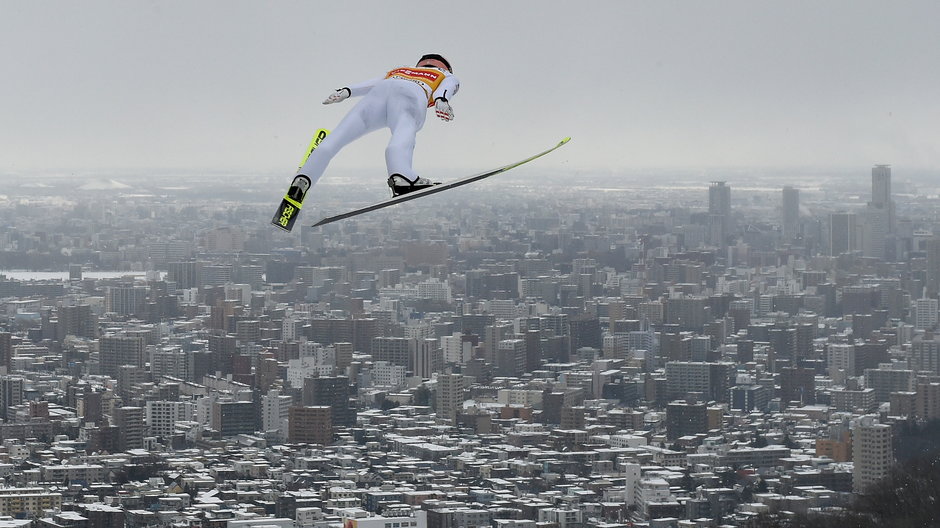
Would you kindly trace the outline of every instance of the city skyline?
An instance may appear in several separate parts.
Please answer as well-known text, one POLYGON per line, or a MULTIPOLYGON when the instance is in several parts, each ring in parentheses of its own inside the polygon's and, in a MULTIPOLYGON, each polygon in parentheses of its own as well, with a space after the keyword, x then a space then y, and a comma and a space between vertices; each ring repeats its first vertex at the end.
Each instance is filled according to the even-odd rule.
MULTIPOLYGON (((894 490, 895 470, 919 481, 930 477, 911 466, 910 456, 932 456, 931 427, 940 422, 940 259, 936 198, 898 191, 893 172, 878 164, 855 172, 852 186, 823 180, 806 187, 767 176, 672 187, 655 183, 626 191, 568 184, 563 178, 547 180, 541 192, 509 181, 484 202, 461 190, 318 228, 299 227, 289 234, 272 231, 261 181, 204 198, 190 190, 217 189, 211 177, 189 183, 189 190, 149 184, 117 191, 100 188, 76 190, 74 196, 37 198, 35 187, 10 187, 0 212, 0 269, 67 269, 67 277, 32 280, 32 273, 0 273, 0 456, 9 468, 0 513, 23 519, 15 528, 55 528, 69 522, 96 528, 143 526, 160 515, 192 526, 207 522, 218 528, 340 528, 354 519, 363 528, 407 523, 409 528, 537 528, 534 519, 568 528, 609 528, 629 522, 669 526, 697 524, 752 526, 756 519, 785 522, 793 509, 800 520, 826 522, 832 506, 859 517, 859 493, 894 490)), ((334 194, 316 207, 346 207, 358 190, 332 184, 334 194)), ((931 515, 927 506, 882 515, 892 519, 931 515)))

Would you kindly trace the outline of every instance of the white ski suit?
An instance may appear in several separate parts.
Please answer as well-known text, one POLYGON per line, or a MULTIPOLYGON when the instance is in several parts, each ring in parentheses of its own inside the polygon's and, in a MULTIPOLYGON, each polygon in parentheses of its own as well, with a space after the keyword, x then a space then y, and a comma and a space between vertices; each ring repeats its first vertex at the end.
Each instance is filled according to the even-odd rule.
POLYGON ((321 143, 297 173, 310 177, 312 186, 320 178, 331 160, 343 147, 367 133, 388 127, 392 135, 385 152, 388 175, 399 174, 413 181, 416 177, 412 165, 416 134, 424 125, 427 110, 438 98, 451 99, 459 89, 458 79, 445 70, 425 66, 421 67, 403 67, 392 70, 384 77, 349 86, 350 96, 364 96, 321 143))

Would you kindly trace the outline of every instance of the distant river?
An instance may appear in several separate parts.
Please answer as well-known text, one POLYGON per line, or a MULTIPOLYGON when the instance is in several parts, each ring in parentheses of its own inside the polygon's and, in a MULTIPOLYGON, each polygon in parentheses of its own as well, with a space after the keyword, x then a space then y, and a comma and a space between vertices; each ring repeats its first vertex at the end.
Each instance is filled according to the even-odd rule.
MULTIPOLYGON (((4 275, 9 279, 14 279, 22 281, 39 280, 52 280, 67 281, 69 278, 69 271, 53 272, 38 272, 18 270, 0 270, 0 275, 4 275)), ((141 277, 145 276, 147 272, 133 271, 87 271, 82 274, 83 278, 103 279, 112 278, 118 278, 126 276, 141 277)))

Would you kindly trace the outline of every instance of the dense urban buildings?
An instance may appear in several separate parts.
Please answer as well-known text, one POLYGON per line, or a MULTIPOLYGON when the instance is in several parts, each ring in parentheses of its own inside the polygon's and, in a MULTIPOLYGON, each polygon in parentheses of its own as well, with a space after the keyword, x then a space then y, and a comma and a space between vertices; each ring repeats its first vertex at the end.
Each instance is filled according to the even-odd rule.
MULTIPOLYGON (((250 181, 205 203, 169 182, 138 180, 133 192, 76 191, 68 197, 37 197, 35 187, 12 184, 0 200, 0 325, 0 511, 8 528, 200 526, 206 528, 574 528, 758 526, 769 520, 833 514, 876 486, 915 451, 897 448, 940 417, 940 219, 936 180, 916 182, 900 169, 881 165, 825 178, 792 174, 658 185, 652 178, 575 188, 566 176, 542 175, 542 194, 501 179, 316 229, 299 227, 287 235, 267 225, 274 202, 264 190, 284 183, 275 178, 250 181)), ((321 182, 324 212, 364 199, 347 187, 321 182)), ((194 178, 187 185, 210 187, 214 181, 194 178)))

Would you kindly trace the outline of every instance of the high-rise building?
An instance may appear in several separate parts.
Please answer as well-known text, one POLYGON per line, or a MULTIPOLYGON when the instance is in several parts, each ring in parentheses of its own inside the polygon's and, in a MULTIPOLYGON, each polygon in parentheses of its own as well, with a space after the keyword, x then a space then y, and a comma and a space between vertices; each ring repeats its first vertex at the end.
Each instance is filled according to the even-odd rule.
POLYGON ((124 451, 131 449, 139 449, 143 447, 143 442, 145 422, 145 416, 144 409, 140 407, 132 407, 128 406, 115 408, 112 416, 113 424, 119 428, 121 432, 119 443, 119 448, 124 451))
POLYGON ((683 347, 683 340, 688 333, 684 334, 680 331, 678 325, 674 324, 664 324, 659 326, 658 331, 658 360, 657 364, 660 366, 667 361, 688 361, 692 358, 690 351, 683 347))
POLYGON ((604 336, 604 342, 602 350, 604 358, 620 359, 624 359, 630 356, 629 339, 629 335, 624 333, 614 333, 609 335, 604 336))
POLYGON ((354 345, 349 342, 338 342, 333 344, 333 348, 335 352, 335 364, 337 369, 342 373, 351 364, 354 351, 354 345))
POLYGON ((864 256, 880 258, 886 258, 886 238, 895 231, 895 216, 894 203, 891 197, 891 171, 889 165, 877 165, 872 170, 872 196, 866 207, 863 224, 864 229, 862 239, 864 256))
POLYGON ((289 428, 288 441, 292 443, 308 443, 326 445, 332 443, 333 436, 332 431, 332 415, 330 406, 295 406, 289 408, 289 428))
POLYGON ((916 372, 927 372, 933 374, 940 374, 940 337, 928 331, 921 335, 915 336, 911 344, 910 362, 912 370, 916 372))
POLYGON ((940 300, 932 298, 923 298, 915 300, 914 313, 914 324, 916 330, 933 329, 938 323, 938 310, 940 310, 940 300))
POLYGON ((729 399, 729 390, 733 382, 735 364, 727 362, 669 361, 665 363, 666 386, 667 397, 672 400, 686 397, 689 393, 696 393, 705 400, 725 402, 729 399))
POLYGON ((233 368, 233 357, 238 353, 237 340, 234 335, 217 335, 213 334, 208 336, 208 349, 211 355, 212 371, 218 371, 224 374, 231 373, 233 368))
POLYGON ((134 365, 122 365, 117 368, 117 373, 115 377, 117 381, 117 392, 122 398, 129 399, 137 395, 137 385, 147 382, 150 378, 150 374, 145 368, 134 365))
POLYGON ((374 361, 372 367, 372 382, 374 387, 397 387, 403 385, 407 376, 407 371, 405 367, 398 365, 393 365, 384 361, 374 361))
POLYGON ((817 325, 808 323, 801 323, 796 325, 796 342, 795 357, 797 361, 805 359, 812 359, 817 358, 814 345, 814 341, 816 337, 817 325))
POLYGON ((415 376, 425 379, 430 379, 433 373, 441 371, 443 367, 443 352, 437 339, 409 339, 409 345, 411 360, 411 369, 415 376))
POLYGON ((550 335, 555 336, 566 336, 570 335, 571 329, 569 319, 567 314, 560 313, 558 314, 544 314, 540 316, 539 321, 540 329, 544 332, 550 332, 550 335))
POLYGON ((345 376, 319 376, 304 379, 303 390, 303 406, 329 406, 332 410, 332 426, 347 427, 355 426, 356 418, 356 412, 349 402, 349 378, 345 376))
POLYGON ((520 377, 524 372, 526 361, 526 344, 524 340, 520 339, 507 339, 499 342, 497 346, 495 362, 495 375, 503 377, 520 377))
POLYGON ((151 355, 151 371, 154 378, 166 376, 187 380, 192 379, 190 368, 191 353, 184 351, 179 346, 166 346, 154 350, 151 355))
POLYGON ((870 203, 860 217, 860 231, 859 235, 860 249, 864 256, 878 258, 880 259, 885 257, 886 244, 888 224, 889 221, 887 209, 874 207, 870 203))
POLYGON ((8 412, 11 407, 24 403, 24 396, 25 378, 13 375, 4 375, 0 377, 0 419, 9 420, 8 412))
POLYGON ((283 342, 291 342, 299 340, 302 334, 304 324, 306 323, 303 315, 293 314, 283 318, 281 325, 281 338, 283 342))
POLYGON ((538 369, 541 363, 541 334, 540 330, 530 329, 523 334, 525 345, 525 364, 523 372, 532 372, 538 369))
POLYGON ((372 343, 372 355, 374 361, 384 361, 394 365, 399 365, 405 367, 410 367, 410 360, 409 339, 401 337, 374 337, 372 343))
POLYGON ((894 233, 896 229, 895 206, 892 198, 891 183, 891 170, 890 165, 876 165, 872 170, 872 194, 871 205, 877 208, 886 210, 887 214, 886 233, 894 233))
POLYGON ((925 241, 926 257, 926 296, 933 298, 937 298, 940 293, 940 237, 935 237, 925 241))
POLYGON ((874 400, 877 402, 889 402, 891 393, 896 392, 912 392, 915 378, 912 370, 902 369, 876 368, 878 369, 864 369, 864 374, 865 386, 874 390, 874 400))
POLYGON ((127 285, 105 287, 105 311, 114 313, 120 315, 134 315, 142 312, 147 298, 148 289, 143 286, 127 285))
POLYGON ((438 417, 448 420, 450 423, 455 424, 458 411, 461 409, 463 403, 467 398, 467 392, 473 378, 457 373, 443 372, 438 375, 437 379, 436 402, 436 410, 438 417))
POLYGON ((264 281, 263 277, 264 269, 262 266, 254 264, 241 264, 236 268, 235 277, 236 281, 243 284, 249 284, 253 290, 260 290, 264 281))
POLYGON ((731 215, 731 188, 723 181, 713 181, 709 187, 709 213, 727 216, 731 215))
POLYGON ((13 354, 13 337, 12 333, 0 331, 0 369, 6 369, 6 373, 10 371, 11 361, 13 354))
POLYGON ((68 335, 90 339, 97 337, 97 317, 92 313, 91 306, 87 304, 82 304, 74 306, 62 306, 57 308, 57 316, 58 320, 57 333, 57 337, 59 341, 63 340, 68 335))
POLYGON ((777 362, 783 360, 796 361, 797 357, 797 331, 794 327, 782 325, 778 325, 768 329, 768 341, 770 345, 770 367, 775 370, 777 362))
POLYGON ((253 434, 256 430, 256 406, 254 402, 248 401, 214 401, 211 408, 210 425, 223 437, 229 437, 241 434, 253 434))
POLYGON ((685 436, 698 434, 707 432, 707 405, 703 402, 675 401, 667 405, 666 417, 667 439, 672 440, 685 436))
POLYGON ((856 356, 855 345, 848 343, 829 343, 827 346, 827 361, 830 378, 836 383, 843 384, 847 378, 855 376, 856 372, 856 368, 855 364, 856 356))
POLYGON ((748 411, 754 410, 765 411, 770 401, 773 397, 773 388, 765 385, 754 385, 738 385, 730 389, 730 408, 735 410, 748 411))
POLYGON ((268 393, 261 397, 261 429, 266 433, 273 430, 278 439, 283 440, 287 438, 290 408, 294 400, 293 398, 278 391, 271 389, 268 393))
MULTIPOLYGON (((495 316, 491 314, 484 314, 475 313, 471 314, 465 314, 461 315, 460 320, 463 335, 473 335, 481 337, 485 336, 485 327, 494 324, 495 320, 495 316)), ((469 278, 470 272, 468 272, 468 280, 469 278)))
POLYGON ((780 397, 783 403, 787 403, 797 401, 803 404, 815 404, 816 400, 815 391, 815 373, 811 368, 795 367, 787 367, 780 369, 780 397))
POLYGON ((840 412, 857 412, 862 413, 875 411, 878 405, 874 398, 874 390, 870 388, 864 389, 832 389, 830 393, 831 398, 830 407, 834 410, 840 412))
POLYGON ((378 286, 381 288, 389 288, 393 287, 401 282, 401 278, 402 272, 398 269, 387 269, 379 271, 379 281, 378 286))
POLYGON ((855 346, 856 350, 856 358, 855 362, 856 370, 855 374, 859 375, 863 374, 864 370, 877 368, 880 364, 889 362, 888 346, 886 341, 868 341, 863 343, 857 341, 855 346))
POLYGON ((871 202, 875 204, 882 205, 887 204, 891 199, 891 172, 890 165, 876 165, 872 170, 872 197, 871 202))
POLYGON ((372 343, 374 338, 380 335, 380 321, 374 318, 368 317, 360 317, 352 320, 352 334, 350 339, 336 339, 332 341, 333 343, 342 342, 349 342, 353 344, 354 350, 359 351, 365 354, 372 354, 372 343))
POLYGON ((800 206, 799 199, 799 190, 788 186, 783 188, 782 195, 782 230, 784 239, 788 240, 799 234, 799 210, 800 206))
POLYGON ((488 326, 484 330, 484 338, 482 343, 483 349, 483 356, 485 360, 493 366, 496 362, 496 352, 500 342, 513 336, 514 332, 514 326, 510 323, 499 322, 488 326))
POLYGON ((934 382, 924 382, 917 385, 914 397, 913 413, 919 420, 930 421, 940 419, 940 383, 934 382))
POLYGON ((731 187, 727 185, 724 181, 715 181, 710 184, 709 189, 709 232, 709 242, 714 245, 723 246, 727 245, 727 238, 731 231, 731 187))
POLYGON ((704 297, 683 296, 685 297, 676 297, 667 299, 665 306, 665 320, 667 324, 673 324, 678 326, 680 330, 687 330, 701 332, 705 324, 711 320, 711 312, 707 304, 707 299, 704 297))
POLYGON ((854 465, 853 474, 853 490, 857 492, 864 492, 873 484, 887 476, 893 461, 891 430, 890 425, 878 423, 874 416, 863 416, 856 424, 853 430, 852 439, 853 461, 854 465))
POLYGON ((199 280, 201 275, 200 270, 201 264, 194 261, 183 261, 169 262, 168 265, 167 281, 175 281, 177 285, 177 289, 187 289, 199 287, 200 283, 199 280))
MULTIPOLYGON (((206 305, 210 306, 210 312, 209 327, 215 329, 230 333, 234 332, 234 323, 242 314, 245 308, 240 301, 234 300, 227 300, 213 296, 211 301, 207 300, 206 305)), ((212 291, 219 293, 224 291, 222 287, 216 288, 208 288, 207 291, 212 291)))
POLYGON ((175 431, 175 426, 177 422, 194 420, 194 414, 195 406, 192 402, 174 401, 147 401, 146 403, 144 419, 149 431, 150 435, 162 438, 167 438, 173 435, 175 431))
POLYGON ((145 342, 142 337, 125 335, 104 335, 99 340, 99 361, 101 374, 113 377, 117 377, 119 367, 123 365, 130 365, 142 367, 146 364, 145 350, 145 342))
POLYGON ((103 397, 104 393, 94 390, 90 386, 86 386, 83 392, 78 395, 76 402, 76 409, 78 414, 82 419, 83 424, 97 425, 98 424, 105 425, 103 421, 103 397))
POLYGON ((471 359, 472 350, 473 344, 461 334, 459 333, 450 336, 444 336, 440 339, 443 351, 444 359, 445 363, 451 365, 462 365, 471 359))
POLYGON ((829 214, 829 254, 832 256, 837 256, 841 254, 851 252, 857 250, 857 219, 855 213, 841 212, 838 212, 829 214))
POLYGON ((241 343, 257 343, 261 338, 261 321, 256 319, 245 319, 241 320, 237 320, 235 324, 235 331, 236 339, 241 343))
POLYGON ((203 265, 200 269, 200 285, 211 286, 222 286, 232 281, 234 274, 234 265, 230 264, 213 264, 209 265, 203 265))
POLYGON ((586 313, 583 313, 572 316, 569 321, 571 341, 571 348, 575 351, 583 347, 589 347, 599 349, 603 346, 603 333, 601 328, 599 318, 595 315, 586 313))

